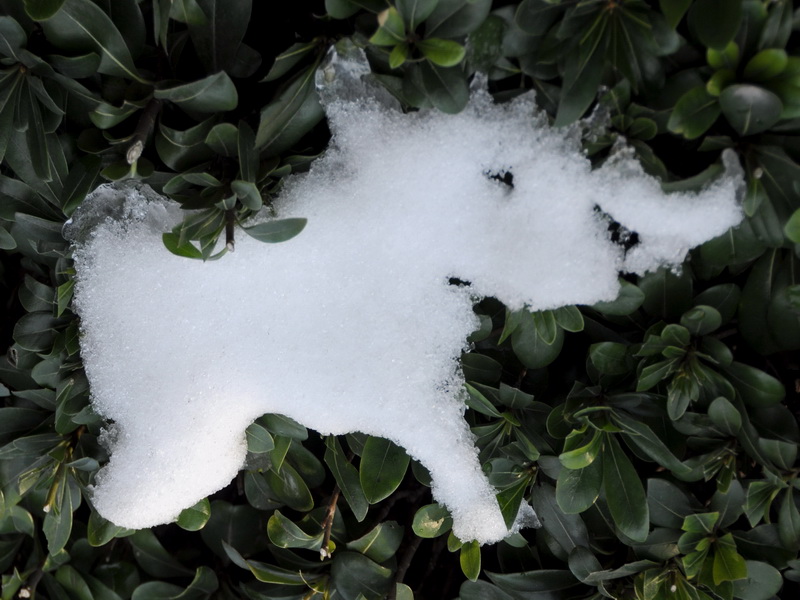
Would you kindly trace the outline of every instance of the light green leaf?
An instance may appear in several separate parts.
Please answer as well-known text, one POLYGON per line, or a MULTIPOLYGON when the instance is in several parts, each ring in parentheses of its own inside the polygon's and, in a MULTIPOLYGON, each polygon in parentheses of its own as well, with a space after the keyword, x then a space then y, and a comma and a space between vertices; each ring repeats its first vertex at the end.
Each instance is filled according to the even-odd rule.
POLYGON ((454 41, 435 38, 428 38, 417 43, 417 46, 421 52, 428 60, 437 65, 443 67, 452 67, 459 64, 463 59, 466 53, 464 46, 454 41))
POLYGON ((462 573, 471 581, 476 581, 480 575, 481 567, 481 559, 480 546, 477 541, 471 541, 462 545, 460 551, 460 557, 459 557, 462 573))

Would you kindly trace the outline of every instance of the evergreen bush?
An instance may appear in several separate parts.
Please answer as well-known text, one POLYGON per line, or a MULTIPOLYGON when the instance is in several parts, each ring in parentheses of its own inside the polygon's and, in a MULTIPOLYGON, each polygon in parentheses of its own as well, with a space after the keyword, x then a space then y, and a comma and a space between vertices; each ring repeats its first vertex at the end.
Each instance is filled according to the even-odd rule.
MULTIPOLYGON (((794 597, 800 577, 800 468, 797 463, 800 316, 800 16, 788 0, 300 0, 0 0, 0 293, 4 310, 0 375, 0 567, 3 598, 95 599, 456 598, 467 600, 594 598, 763 600, 794 597), (92 509, 89 487, 107 456, 98 439, 103 423, 92 410, 79 352, 79 323, 71 307, 74 273, 62 228, 88 193, 103 182, 137 178, 194 211, 164 240, 164 251, 204 260, 235 244, 239 224, 272 201, 286 176, 303 171, 325 149, 329 136, 313 78, 330 47, 346 39, 366 50, 374 76, 408 110, 461 111, 468 101, 470 80, 484 72, 498 102, 531 90, 556 126, 567 126, 591 113, 608 115, 605 131, 582 140, 587 156, 599 165, 622 137, 667 191, 698 190, 721 173, 720 152, 734 149, 747 175, 743 224, 692 251, 682 268, 627 278, 615 302, 537 312, 511 311, 490 298, 474 307, 483 322, 462 362, 470 396, 467 413, 486 470, 507 513, 530 501, 543 523, 491 546, 463 543, 450 533, 450 515, 431 499, 427 472, 403 457, 384 473, 395 492, 369 506, 359 482, 375 470, 375 456, 403 452, 379 439, 357 434, 324 438, 298 424, 268 414, 249 433, 250 452, 274 459, 242 472, 232 485, 182 513, 177 523, 134 532, 115 527, 92 509)), ((610 235, 634 244, 612 225, 610 235)))

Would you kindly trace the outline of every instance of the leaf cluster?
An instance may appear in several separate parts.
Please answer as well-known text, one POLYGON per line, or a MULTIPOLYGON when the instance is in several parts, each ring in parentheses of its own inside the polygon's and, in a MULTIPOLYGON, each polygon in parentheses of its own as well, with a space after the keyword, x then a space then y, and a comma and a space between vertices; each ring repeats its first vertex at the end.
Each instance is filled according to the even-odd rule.
MULTIPOLYGON (((800 347, 800 69, 796 11, 790 0, 520 0, 328 0, 316 2, 261 3, 244 0, 0 0, 0 290, 5 311, 0 368, 0 597, 101 599, 306 598, 596 598, 765 600, 791 596, 800 578, 800 475, 796 352, 800 347), (92 409, 80 356, 79 325, 71 307, 73 267, 61 227, 99 182, 141 180, 183 205, 186 219, 163 238, 167 251, 207 261, 232 250, 238 231, 273 244, 303 233, 304 219, 264 219, 286 176, 303 170, 325 147, 328 135, 314 77, 330 46, 343 38, 366 50, 374 78, 406 108, 459 112, 468 100, 470 82, 483 73, 498 102, 531 90, 557 127, 592 113, 606 124, 583 139, 586 155, 599 165, 614 144, 624 140, 668 192, 699 189, 721 172, 720 151, 732 148, 744 167, 747 184, 743 224, 694 250, 681 269, 621 280, 621 295, 613 302, 536 312, 510 311, 491 298, 474 306, 482 324, 462 359, 468 420, 507 524, 530 502, 542 523, 488 548, 455 538, 447 510, 432 501, 427 471, 389 441, 357 434, 321 437, 281 415, 264 415, 247 429, 248 465, 232 486, 186 510, 174 525, 134 532, 107 523, 92 507, 90 488, 107 456, 100 441, 104 425, 92 409)), ((609 222, 609 236, 627 249, 636 237, 609 222)))

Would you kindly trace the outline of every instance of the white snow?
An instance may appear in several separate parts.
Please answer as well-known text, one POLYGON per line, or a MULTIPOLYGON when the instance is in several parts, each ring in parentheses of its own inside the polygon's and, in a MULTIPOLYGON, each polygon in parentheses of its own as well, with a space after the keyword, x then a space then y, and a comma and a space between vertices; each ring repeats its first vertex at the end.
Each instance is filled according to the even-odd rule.
MULTIPOLYGON (((665 264, 679 265, 689 248, 724 232, 742 218, 736 196, 741 184, 738 164, 728 159, 728 173, 701 193, 668 195, 625 154, 593 172, 570 133, 549 128, 530 97, 495 106, 487 94, 475 92, 468 108, 455 117, 432 112, 405 114, 354 93, 335 95, 325 107, 335 139, 308 174, 292 178, 276 204, 279 217, 308 217, 307 229, 288 243, 267 245, 238 234, 236 252, 209 263, 175 257, 164 249, 160 234, 172 228, 181 212, 146 188, 102 185, 76 214, 75 232, 95 225, 91 235, 76 235, 76 305, 82 320, 82 351, 96 410, 110 421, 111 461, 98 476, 93 502, 102 515, 122 527, 143 528, 174 520, 180 511, 228 484, 245 462, 245 428, 263 413, 282 413, 325 435, 358 431, 391 439, 431 470, 434 499, 450 508, 457 537, 489 544, 508 535, 492 489, 480 468, 472 436, 463 417, 463 376, 457 362, 477 321, 471 306, 477 297, 493 295, 515 310, 525 305, 534 310, 612 300, 618 292, 618 272, 623 268, 641 273, 665 264), (642 244, 625 258, 621 248, 611 242, 596 205, 642 237, 642 244), (513 174, 513 188, 486 176, 506 171, 513 174), (116 217, 97 218, 104 209, 125 205, 116 217), (448 285, 451 275, 472 283, 468 288, 448 285)), ((533 518, 528 506, 519 525, 533 518)))

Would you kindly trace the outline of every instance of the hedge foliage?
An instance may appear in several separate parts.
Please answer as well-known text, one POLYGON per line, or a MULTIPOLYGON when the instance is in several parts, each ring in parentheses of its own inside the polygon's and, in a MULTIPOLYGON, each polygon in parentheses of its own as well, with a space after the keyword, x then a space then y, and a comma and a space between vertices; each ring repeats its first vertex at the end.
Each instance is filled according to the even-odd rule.
POLYGON ((3 600, 32 597, 77 600, 241 598, 454 598, 469 600, 596 598, 761 600, 798 593, 800 533, 797 403, 800 336, 800 69, 798 16, 789 0, 343 0, 272 2, 245 0, 0 0, 0 246, 2 250, 3 360, 0 366, 0 566, 3 600), (93 511, 88 487, 107 456, 96 440, 103 424, 91 409, 79 351, 79 324, 70 307, 73 270, 61 228, 88 192, 105 180, 139 178, 193 211, 164 243, 174 253, 207 260, 236 239, 236 224, 269 203, 288 174, 301 171, 325 148, 328 136, 313 77, 330 46, 347 38, 367 51, 374 75, 408 110, 430 108, 455 113, 464 107, 473 74, 485 72, 499 102, 531 89, 557 126, 572 123, 600 105, 610 120, 605 134, 585 140, 586 152, 599 163, 622 136, 667 190, 697 189, 721 172, 720 151, 734 148, 746 172, 745 220, 739 227, 693 251, 681 270, 625 279, 619 300, 607 304, 512 314, 491 298, 475 306, 483 323, 463 361, 469 396, 467 416, 505 513, 513 517, 520 502, 531 502, 544 524, 490 547, 464 544, 449 533, 449 515, 430 498, 427 473, 388 442, 360 435, 324 438, 280 416, 266 415, 248 430, 251 465, 231 486, 182 514, 177 524, 133 532, 119 529, 93 511), (375 469, 390 486, 375 494, 375 469), (375 457, 388 453, 396 459, 376 468, 375 457))

